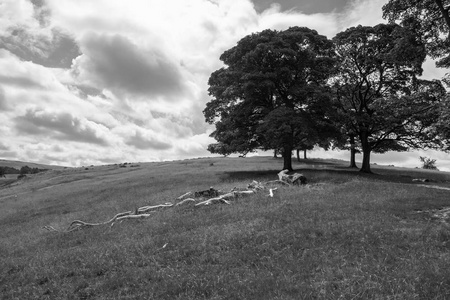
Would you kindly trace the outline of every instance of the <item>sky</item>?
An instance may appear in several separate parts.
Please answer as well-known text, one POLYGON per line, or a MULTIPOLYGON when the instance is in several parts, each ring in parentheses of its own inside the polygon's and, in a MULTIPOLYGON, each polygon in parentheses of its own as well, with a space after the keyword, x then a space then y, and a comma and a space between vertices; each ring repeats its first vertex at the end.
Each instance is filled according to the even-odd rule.
MULTIPOLYGON (((209 75, 221 67, 220 55, 248 34, 268 29, 284 30, 292 26, 309 27, 330 38, 349 27, 359 25, 374 25, 383 22, 381 8, 387 0, 281 0, 276 2, 267 0, 126 0, 0 0, 0 159, 17 160, 68 166, 98 165, 125 162, 140 162, 170 160, 210 156, 206 146, 215 141, 209 137, 214 128, 206 123, 202 112, 210 98, 207 92, 209 75)), ((416 152, 375 155, 374 162, 420 167, 419 154, 437 159, 437 166, 450 169, 450 155, 438 152, 416 152)), ((441 78, 445 70, 435 69, 433 61, 426 61, 424 78, 441 78)), ((317 150, 311 156, 349 159, 347 152, 328 152, 317 150)))

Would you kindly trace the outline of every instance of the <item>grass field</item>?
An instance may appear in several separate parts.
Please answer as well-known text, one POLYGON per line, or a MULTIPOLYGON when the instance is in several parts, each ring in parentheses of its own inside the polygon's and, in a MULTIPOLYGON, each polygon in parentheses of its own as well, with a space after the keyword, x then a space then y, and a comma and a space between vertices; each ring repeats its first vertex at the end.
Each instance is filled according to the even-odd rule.
POLYGON ((266 197, 266 192, 233 201, 231 205, 219 204, 203 207, 182 206, 155 212, 151 219, 129 220, 110 226, 100 226, 67 233, 50 232, 42 229, 46 224, 63 229, 75 219, 94 222, 105 221, 120 212, 131 210, 141 206, 171 202, 186 192, 215 188, 229 190, 236 186, 244 187, 253 180, 264 181, 275 179, 283 161, 271 158, 205 158, 192 160, 158 163, 147 163, 54 170, 32 175, 20 181, 0 178, 0 299, 450 299, 450 226, 448 221, 433 217, 430 211, 450 207, 450 190, 432 189, 413 183, 412 178, 430 178, 428 185, 450 187, 450 173, 373 166, 374 175, 364 175, 346 168, 346 162, 327 160, 309 160, 305 163, 294 163, 294 168, 305 175, 309 182, 306 186, 279 188, 273 198, 266 197))

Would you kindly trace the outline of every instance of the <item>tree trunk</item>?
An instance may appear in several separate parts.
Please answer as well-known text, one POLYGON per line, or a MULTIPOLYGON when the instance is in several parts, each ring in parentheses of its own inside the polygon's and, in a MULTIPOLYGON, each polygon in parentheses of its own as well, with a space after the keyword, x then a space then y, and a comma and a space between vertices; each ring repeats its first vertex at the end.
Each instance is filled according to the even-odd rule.
POLYGON ((277 158, 277 150, 274 150, 274 154, 273 157, 276 158, 277 158))
POLYGON ((298 149, 296 150, 297 154, 297 161, 300 162, 300 154, 299 156, 300 149, 298 149))
POLYGON ((355 157, 356 156, 355 141, 355 136, 353 135, 351 135, 349 136, 350 140, 350 148, 351 146, 350 155, 350 168, 357 168, 355 157))
POLYGON ((292 164, 292 147, 285 147, 283 150, 283 157, 284 163, 283 170, 293 171, 292 164))
POLYGON ((371 149, 370 144, 368 138, 368 133, 363 131, 360 135, 361 142, 363 153, 363 159, 362 166, 360 170, 360 172, 368 173, 372 173, 370 167, 370 159, 371 149))
POLYGON ((307 151, 308 150, 304 149, 304 158, 306 161, 307 157, 307 151))

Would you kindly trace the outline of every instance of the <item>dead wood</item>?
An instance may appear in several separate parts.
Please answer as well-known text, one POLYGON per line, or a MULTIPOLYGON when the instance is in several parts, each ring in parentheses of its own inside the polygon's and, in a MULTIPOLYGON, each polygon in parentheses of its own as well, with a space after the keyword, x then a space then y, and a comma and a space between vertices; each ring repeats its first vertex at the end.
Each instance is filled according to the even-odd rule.
POLYGON ((185 205, 183 204, 189 203, 196 202, 196 200, 192 198, 187 198, 183 200, 175 205, 176 206, 185 205))
POLYGON ((268 196, 272 198, 274 197, 274 195, 273 191, 277 190, 277 188, 272 188, 274 189, 270 188, 269 191, 269 195, 268 196))
POLYGON ((287 183, 291 185, 300 184, 306 184, 306 177, 302 174, 297 173, 290 175, 286 174, 290 171, 286 170, 282 170, 282 171, 278 173, 279 181, 281 181, 287 183))
POLYGON ((174 204, 167 202, 168 203, 152 206, 147 206, 141 207, 136 211, 139 213, 147 212, 151 210, 155 210, 161 208, 163 208, 172 207, 174 204))
POLYGON ((59 230, 49 225, 43 227, 44 229, 55 232, 69 232, 84 228, 111 224, 112 227, 117 221, 121 222, 125 220, 136 219, 144 219, 149 217, 156 211, 182 205, 189 203, 195 203, 196 207, 201 206, 205 206, 217 203, 231 204, 231 201, 241 197, 256 194, 261 191, 269 189, 268 197, 274 197, 274 192, 278 188, 269 187, 274 184, 280 184, 290 186, 297 184, 306 184, 306 178, 301 174, 296 173, 292 175, 288 175, 286 169, 278 173, 279 180, 268 181, 264 183, 262 182, 254 181, 245 188, 233 188, 230 192, 220 195, 222 192, 211 187, 207 190, 195 192, 188 192, 176 198, 176 200, 182 200, 175 204, 168 202, 163 204, 148 206, 144 206, 137 208, 133 211, 128 211, 116 214, 116 215, 107 221, 103 222, 95 223, 86 222, 79 220, 72 221, 66 230, 59 230))
POLYGON ((215 197, 217 198, 212 198, 195 204, 195 206, 208 205, 215 203, 219 203, 230 204, 230 202, 221 197, 215 197))
POLYGON ((215 189, 212 187, 211 187, 207 190, 194 192, 194 197, 198 198, 199 197, 215 197, 219 196, 219 191, 215 189))
POLYGON ((178 197, 177 200, 184 200, 184 199, 189 197, 193 195, 193 194, 192 192, 188 192, 178 197))

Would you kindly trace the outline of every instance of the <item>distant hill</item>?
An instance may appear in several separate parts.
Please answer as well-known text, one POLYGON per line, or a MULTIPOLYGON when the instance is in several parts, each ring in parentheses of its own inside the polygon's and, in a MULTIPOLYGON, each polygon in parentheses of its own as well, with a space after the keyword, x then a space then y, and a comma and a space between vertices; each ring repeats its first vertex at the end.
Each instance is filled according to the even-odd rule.
POLYGON ((31 168, 46 169, 57 170, 61 170, 68 167, 60 166, 50 165, 34 163, 28 162, 16 161, 0 159, 0 167, 6 167, 18 169, 22 168, 23 166, 27 166, 31 168))

